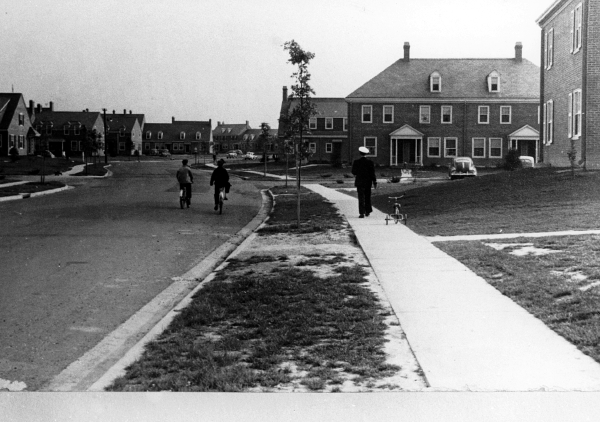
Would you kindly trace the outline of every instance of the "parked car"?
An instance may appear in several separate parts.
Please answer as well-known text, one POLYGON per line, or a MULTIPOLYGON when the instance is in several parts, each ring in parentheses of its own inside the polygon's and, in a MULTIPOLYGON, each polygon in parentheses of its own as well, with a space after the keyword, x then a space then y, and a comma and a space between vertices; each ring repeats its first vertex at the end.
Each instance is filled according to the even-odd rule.
POLYGON ((244 155, 243 156, 245 160, 255 160, 259 159, 259 156, 255 155, 255 153, 253 152, 248 152, 244 155))
POLYGON ((161 150, 159 155, 162 157, 171 157, 171 153, 166 149, 162 149, 164 150, 161 150))
POLYGON ((159 150, 155 148, 150 151, 150 155, 154 156, 158 156, 160 154, 159 150))
POLYGON ((227 153, 227 158, 236 158, 244 155, 242 151, 240 150, 232 150, 227 153))
POLYGON ((449 178, 452 180, 456 178, 472 177, 477 176, 477 171, 473 162, 470 157, 455 157, 452 161, 449 167, 449 178))
POLYGON ((50 158, 55 158, 55 156, 51 151, 47 150, 42 150, 39 155, 43 157, 50 158))
POLYGON ((530 168, 535 166, 535 161, 534 157, 528 156, 520 156, 519 159, 521 161, 523 169, 524 168, 530 168))

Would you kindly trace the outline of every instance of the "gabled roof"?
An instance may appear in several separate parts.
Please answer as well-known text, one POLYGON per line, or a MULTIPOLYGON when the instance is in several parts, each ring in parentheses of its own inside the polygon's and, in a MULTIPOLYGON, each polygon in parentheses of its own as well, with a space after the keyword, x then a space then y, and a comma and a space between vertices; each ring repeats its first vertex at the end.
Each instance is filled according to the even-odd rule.
POLYGON ((173 138, 178 139, 181 132, 186 132, 186 139, 190 136, 195 136, 196 132, 201 132, 201 138, 204 142, 210 140, 210 134, 212 127, 211 121, 176 121, 171 123, 146 123, 143 129, 143 133, 151 132, 152 136, 152 139, 156 139, 155 135, 159 132, 162 132, 165 139, 173 138))
POLYGON ((58 128, 62 127, 66 124, 76 124, 78 123, 87 128, 92 129, 99 119, 102 121, 100 112, 81 112, 59 111, 42 110, 41 112, 36 112, 33 125, 48 123, 52 123, 54 128, 58 128))
POLYGON ((0 130, 7 130, 10 124, 22 98, 22 94, 18 93, 0 93, 0 130))
MULTIPOLYGON (((348 109, 347 103, 344 98, 317 98, 310 98, 310 102, 314 104, 316 109, 317 114, 313 117, 319 117, 317 118, 325 117, 346 118, 348 109)), ((285 111, 291 110, 298 104, 299 100, 297 99, 288 100, 288 105, 285 111)))
POLYGON ((218 126, 213 130, 213 136, 239 136, 243 134, 247 130, 251 129, 248 124, 221 124, 216 125, 218 126), (223 129, 225 130, 223 133, 223 129))
POLYGON ((549 6, 544 12, 536 21, 540 26, 543 25, 545 20, 559 10, 560 8, 571 0, 555 0, 552 5, 549 6))
POLYGON ((400 59, 369 81, 349 95, 346 99, 375 98, 421 98, 461 99, 465 98, 490 99, 500 98, 505 99, 517 98, 522 99, 539 99, 539 88, 540 72, 539 67, 525 59, 518 61, 514 59, 413 59, 409 60, 400 59), (492 71, 497 71, 500 76, 500 92, 488 92, 487 77, 492 71), (437 71, 442 77, 442 91, 434 93, 430 92, 430 75, 437 71))
POLYGON ((124 127, 124 130, 128 132, 132 130, 135 126, 136 121, 141 128, 142 122, 139 121, 137 115, 129 114, 118 114, 106 114, 106 121, 107 131, 118 131, 122 127, 124 127))

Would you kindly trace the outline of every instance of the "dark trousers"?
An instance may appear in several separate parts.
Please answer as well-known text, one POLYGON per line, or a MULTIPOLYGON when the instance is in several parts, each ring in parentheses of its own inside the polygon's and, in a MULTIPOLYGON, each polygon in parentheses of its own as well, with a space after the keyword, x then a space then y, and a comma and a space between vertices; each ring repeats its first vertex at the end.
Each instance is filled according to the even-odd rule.
POLYGON ((185 190, 185 194, 187 199, 187 203, 190 204, 190 201, 192 196, 192 192, 191 183, 180 183, 180 189, 184 189, 185 190))
POLYGON ((371 185, 366 186, 357 186, 357 190, 359 206, 359 215, 369 214, 372 212, 371 197, 371 185))

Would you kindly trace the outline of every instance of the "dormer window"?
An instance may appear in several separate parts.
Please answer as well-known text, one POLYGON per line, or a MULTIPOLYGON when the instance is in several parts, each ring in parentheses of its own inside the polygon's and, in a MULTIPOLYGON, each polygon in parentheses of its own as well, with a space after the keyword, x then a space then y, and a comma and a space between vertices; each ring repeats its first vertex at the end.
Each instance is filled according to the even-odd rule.
POLYGON ((500 75, 495 71, 488 75, 488 91, 491 92, 499 92, 500 90, 500 75))
POLYGON ((147 131, 146 134, 146 139, 151 139, 151 135, 152 135, 151 131, 147 131))
POLYGON ((184 140, 185 138, 185 132, 180 132, 180 140, 184 140))
POLYGON ((228 128, 227 131, 227 133, 231 133, 231 128, 228 128))
POLYGON ((196 132, 196 140, 200 140, 201 138, 201 132, 196 132))
POLYGON ((157 137, 157 139, 162 140, 163 138, 163 132, 161 131, 159 131, 157 137))
POLYGON ((80 124, 78 124, 74 126, 74 134, 76 135, 80 135, 80 124))
POLYGON ((441 75, 436 71, 430 75, 430 91, 433 92, 441 92, 441 75))
POLYGON ((19 113, 18 117, 19 121, 19 125, 23 127, 25 122, 24 115, 23 113, 19 113))

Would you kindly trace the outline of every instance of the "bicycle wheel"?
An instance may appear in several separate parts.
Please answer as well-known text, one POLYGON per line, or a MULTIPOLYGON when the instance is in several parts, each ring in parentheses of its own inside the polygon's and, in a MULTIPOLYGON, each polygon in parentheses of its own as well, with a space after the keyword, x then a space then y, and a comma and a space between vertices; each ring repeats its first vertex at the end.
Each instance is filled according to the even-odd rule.
POLYGON ((186 201, 184 192, 186 191, 182 190, 180 192, 180 206, 182 210, 186 201))
POLYGON ((222 191, 219 195, 219 214, 222 214, 223 202, 224 202, 223 198, 223 194, 222 191))

